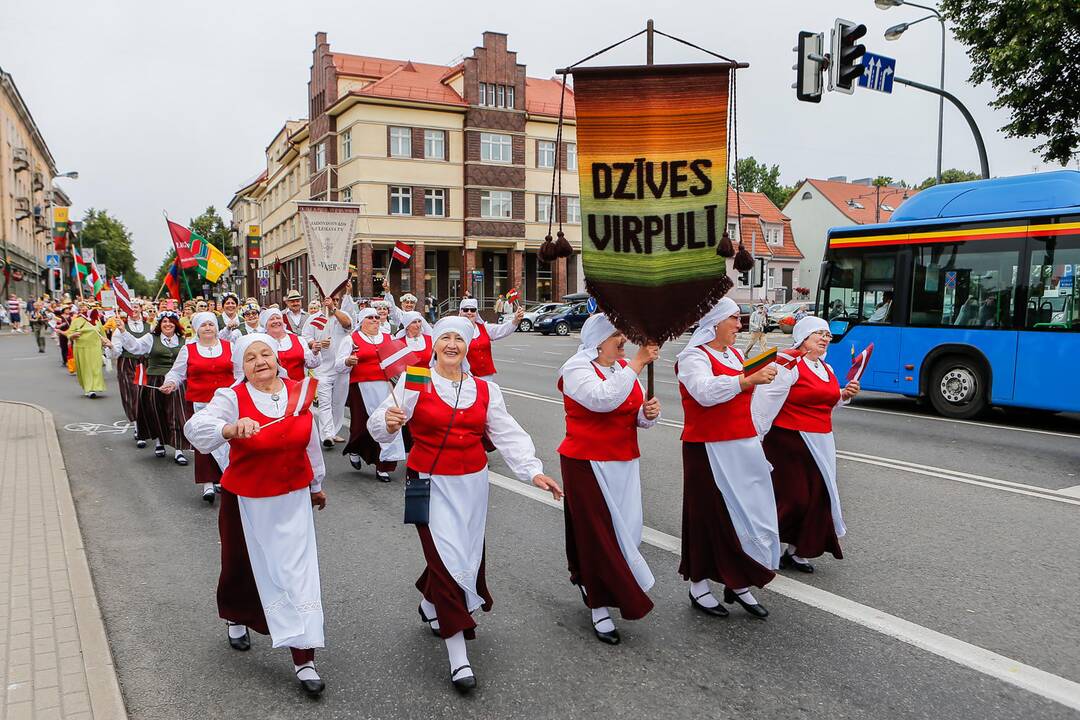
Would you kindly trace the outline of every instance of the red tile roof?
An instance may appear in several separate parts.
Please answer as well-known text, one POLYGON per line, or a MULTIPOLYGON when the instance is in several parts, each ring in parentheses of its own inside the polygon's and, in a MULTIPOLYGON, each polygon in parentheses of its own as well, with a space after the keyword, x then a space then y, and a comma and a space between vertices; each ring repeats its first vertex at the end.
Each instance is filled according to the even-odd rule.
MULTIPOLYGON (((371 83, 349 93, 356 95, 466 106, 465 100, 450 86, 449 81, 462 70, 463 62, 452 66, 436 65, 412 61, 333 53, 334 66, 340 74, 371 79, 371 83)), ((535 115, 558 116, 560 95, 562 83, 559 79, 526 78, 526 111, 535 115)), ((574 118, 574 105, 572 88, 568 87, 563 116, 574 118)))
MULTIPOLYGON (((779 259, 800 259, 804 257, 795 242, 791 228, 790 219, 782 213, 768 197, 762 193, 743 192, 738 194, 741 204, 740 232, 742 241, 747 250, 757 255, 766 255, 779 259), (763 223, 778 224, 783 226, 783 245, 767 245, 763 223)), ((728 216, 733 217, 740 211, 735 192, 729 186, 728 197, 728 216)))
MULTIPOLYGON (((869 224, 888 221, 893 211, 883 208, 878 211, 874 210, 877 197, 877 188, 873 186, 836 181, 813 179, 805 180, 816 189, 833 205, 856 224, 869 224)), ((908 188, 881 187, 880 192, 880 204, 895 209, 908 197, 915 194, 919 190, 908 188)))

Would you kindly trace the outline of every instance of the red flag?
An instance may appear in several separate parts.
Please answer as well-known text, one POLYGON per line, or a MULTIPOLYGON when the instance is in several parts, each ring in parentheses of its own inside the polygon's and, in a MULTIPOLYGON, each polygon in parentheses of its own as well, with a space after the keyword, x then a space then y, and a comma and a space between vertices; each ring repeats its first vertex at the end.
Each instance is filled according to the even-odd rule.
POLYGON ((175 259, 164 279, 164 284, 168 289, 172 298, 178 301, 181 299, 180 290, 180 282, 179 275, 180 271, 178 263, 178 259, 175 259))
MULTIPOLYGON (((860 380, 865 371, 873 352, 874 344, 870 343, 862 352, 857 355, 853 356, 852 365, 847 375, 847 381, 856 381, 860 380)), ((854 346, 852 346, 852 351, 854 355, 854 346)))
POLYGON ((792 348, 777 352, 776 364, 786 369, 790 369, 794 367, 800 357, 804 356, 806 351, 792 348))
POLYGON ((146 366, 140 363, 136 367, 133 379, 133 384, 140 386, 147 386, 147 377, 146 366))
POLYGON ((297 393, 290 393, 285 412, 286 416, 290 415, 298 416, 309 409, 316 396, 318 381, 315 377, 306 376, 301 382, 297 393))
POLYGON ((402 241, 397 241, 392 256, 396 260, 403 265, 407 265, 411 258, 413 250, 412 246, 402 241))
POLYGON ((403 340, 387 339, 375 346, 381 368, 388 379, 404 372, 408 366, 417 364, 420 358, 417 353, 411 350, 403 340))
POLYGON ((325 315, 319 314, 310 318, 308 322, 316 330, 322 330, 327 326, 328 319, 325 315))
POLYGON ((515 288, 511 288, 506 295, 506 300, 512 303, 516 303, 520 297, 519 291, 515 288))
POLYGON ((112 286, 116 299, 119 310, 129 315, 132 315, 131 296, 130 290, 126 285, 121 277, 115 277, 112 282, 112 286))
POLYGON ((192 268, 197 266, 197 258, 192 254, 191 247, 191 232, 189 229, 179 225, 167 219, 167 225, 182 269, 192 268))

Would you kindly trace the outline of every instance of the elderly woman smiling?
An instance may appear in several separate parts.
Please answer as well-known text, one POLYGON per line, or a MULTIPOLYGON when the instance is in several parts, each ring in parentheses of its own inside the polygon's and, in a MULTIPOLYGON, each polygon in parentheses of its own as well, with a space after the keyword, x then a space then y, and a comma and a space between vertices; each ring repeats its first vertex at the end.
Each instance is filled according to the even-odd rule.
POLYGON ((313 378, 298 382, 279 376, 276 341, 266 334, 252 333, 237 341, 235 350, 242 362, 244 380, 231 387, 218 389, 209 404, 190 418, 184 431, 199 452, 210 453, 227 443, 230 459, 221 479, 221 507, 219 516, 222 562, 217 594, 219 615, 227 621, 230 646, 240 651, 250 649, 250 629, 271 636, 274 647, 290 647, 297 679, 307 694, 318 695, 325 687, 314 666, 315 648, 324 647, 321 589, 312 506, 325 507, 326 498, 321 485, 325 472, 317 431, 310 409, 317 383, 313 378))

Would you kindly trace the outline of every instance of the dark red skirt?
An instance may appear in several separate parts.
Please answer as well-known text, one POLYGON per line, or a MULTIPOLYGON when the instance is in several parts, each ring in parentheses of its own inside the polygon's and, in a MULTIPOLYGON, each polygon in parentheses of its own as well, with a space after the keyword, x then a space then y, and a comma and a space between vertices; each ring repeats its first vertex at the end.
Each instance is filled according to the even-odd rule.
POLYGON ((766 457, 773 467, 772 478, 778 513, 780 541, 794 545, 799 557, 814 558, 828 552, 838 559, 843 557, 831 514, 831 499, 823 477, 806 443, 797 431, 773 426, 762 441, 766 457))
POLYGON ((682 555, 679 571, 684 578, 695 582, 710 579, 731 588, 762 587, 772 580, 776 574, 745 553, 731 522, 723 497, 714 480, 704 443, 682 442, 684 479, 682 555))
MULTIPOLYGON (((439 554, 428 525, 416 525, 427 565, 415 585, 424 597, 435 606, 442 638, 449 638, 463 631, 465 639, 475 639, 475 622, 468 610, 464 592, 446 568, 439 554)), ((477 591, 483 601, 481 608, 484 612, 490 611, 493 601, 487 586, 485 569, 486 548, 480 564, 476 585, 477 591)))
POLYGON ((116 371, 118 388, 124 413, 128 420, 134 422, 137 416, 138 400, 138 387, 133 384, 135 369, 142 363, 134 358, 120 356, 116 362, 116 371))
POLYGON ((269 635, 268 629, 257 587, 250 564, 238 502, 236 495, 223 488, 220 495, 219 524, 219 533, 221 545, 221 570, 217 591, 219 616, 228 621, 245 625, 260 634, 269 635))
POLYGON ((355 383, 350 383, 346 402, 350 412, 350 432, 348 440, 341 454, 356 454, 360 456, 364 463, 371 465, 379 465, 380 446, 372 437, 366 427, 368 415, 362 394, 355 383))
POLYGON ((567 559, 571 582, 587 589, 586 602, 590 608, 612 607, 618 608, 623 618, 631 620, 641 619, 651 611, 653 603, 637 582, 621 551, 608 507, 589 462, 560 455, 561 470, 564 487, 564 518, 567 559))
POLYGON ((178 387, 175 391, 167 395, 155 389, 163 384, 165 375, 147 375, 147 386, 135 386, 138 397, 136 416, 137 429, 139 438, 147 440, 158 440, 163 444, 178 450, 190 450, 191 446, 184 435, 183 428, 189 415, 183 386, 178 387))

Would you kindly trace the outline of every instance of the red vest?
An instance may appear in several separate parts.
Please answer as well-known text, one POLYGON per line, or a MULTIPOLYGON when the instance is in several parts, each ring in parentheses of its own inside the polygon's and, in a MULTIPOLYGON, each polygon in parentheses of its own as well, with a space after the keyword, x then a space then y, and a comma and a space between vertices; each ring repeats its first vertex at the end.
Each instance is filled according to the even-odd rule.
POLYGON ((491 350, 491 340, 486 329, 486 325, 482 323, 477 323, 475 336, 468 347, 467 357, 470 369, 470 373, 474 376, 489 376, 496 373, 491 350))
MULTIPOLYGON (((424 346, 424 350, 414 350, 410 344, 410 349, 418 355, 418 360, 414 365, 425 368, 429 366, 433 351, 433 343, 431 335, 423 334, 424 346)), ((403 336, 401 340, 407 343, 407 338, 403 336)))
POLYGON ((203 357, 196 347, 197 343, 188 344, 186 391, 186 399, 192 402, 209 403, 217 389, 230 386, 235 382, 231 346, 228 341, 220 341, 223 350, 219 356, 211 358, 203 357))
MULTIPOLYGON (((288 401, 284 419, 246 439, 234 439, 230 441, 229 463, 221 478, 221 486, 236 495, 246 497, 268 497, 282 495, 309 486, 313 477, 313 472, 307 452, 313 426, 313 418, 309 407, 295 417, 293 413, 299 398, 299 390, 301 383, 283 379, 288 392, 288 401)), ((246 381, 235 386, 240 418, 249 417, 264 426, 275 419, 262 414, 253 403, 246 381)))
MULTIPOLYGON (((600 461, 628 461, 640 457, 637 435, 637 414, 644 402, 644 394, 636 380, 630 393, 620 406, 610 412, 593 412, 564 393, 563 397, 566 416, 566 436, 557 451, 562 455, 573 459, 600 461)), ((607 379, 603 372, 594 365, 594 369, 602 381, 607 379)), ((563 392, 563 381, 560 377, 557 386, 563 392)), ((625 367, 627 362, 620 360, 620 366, 625 367)))
POLYGON ((303 379, 305 375, 305 353, 302 338, 292 333, 287 333, 292 343, 290 349, 285 351, 278 350, 278 359, 279 363, 286 371, 289 378, 293 380, 299 381, 303 379))
POLYGON ((799 376, 790 389, 787 398, 773 422, 775 426, 791 430, 818 433, 828 433, 832 431, 832 411, 839 401, 841 390, 837 379, 826 364, 827 380, 822 380, 809 367, 804 367, 806 360, 804 359, 795 365, 799 376))
MULTIPOLYGON (((684 428, 681 439, 685 442, 716 442, 743 439, 757 436, 751 413, 751 401, 753 389, 739 393, 729 401, 709 407, 702 406, 695 400, 680 381, 679 386, 684 412, 684 428)), ((713 376, 739 376, 743 371, 734 369, 722 363, 703 347, 699 347, 711 362, 713 376)), ((741 355, 734 347, 728 348, 741 363, 743 359, 741 355)))
POLYGON ((483 444, 486 425, 489 390, 486 382, 475 378, 477 398, 469 408, 454 410, 433 390, 420 393, 409 424, 413 444, 407 458, 407 466, 414 471, 443 475, 462 475, 481 471, 487 464, 487 456, 483 444), (449 433, 446 432, 453 414, 454 423, 449 433), (439 449, 445 435, 446 439, 440 454, 439 449))
MULTIPOLYGON (((380 367, 376 346, 361 337, 361 331, 353 331, 350 339, 353 344, 353 355, 358 358, 358 363, 350 370, 350 383, 380 381, 387 381, 386 375, 380 367)), ((383 332, 383 342, 390 340, 390 335, 383 332)))

